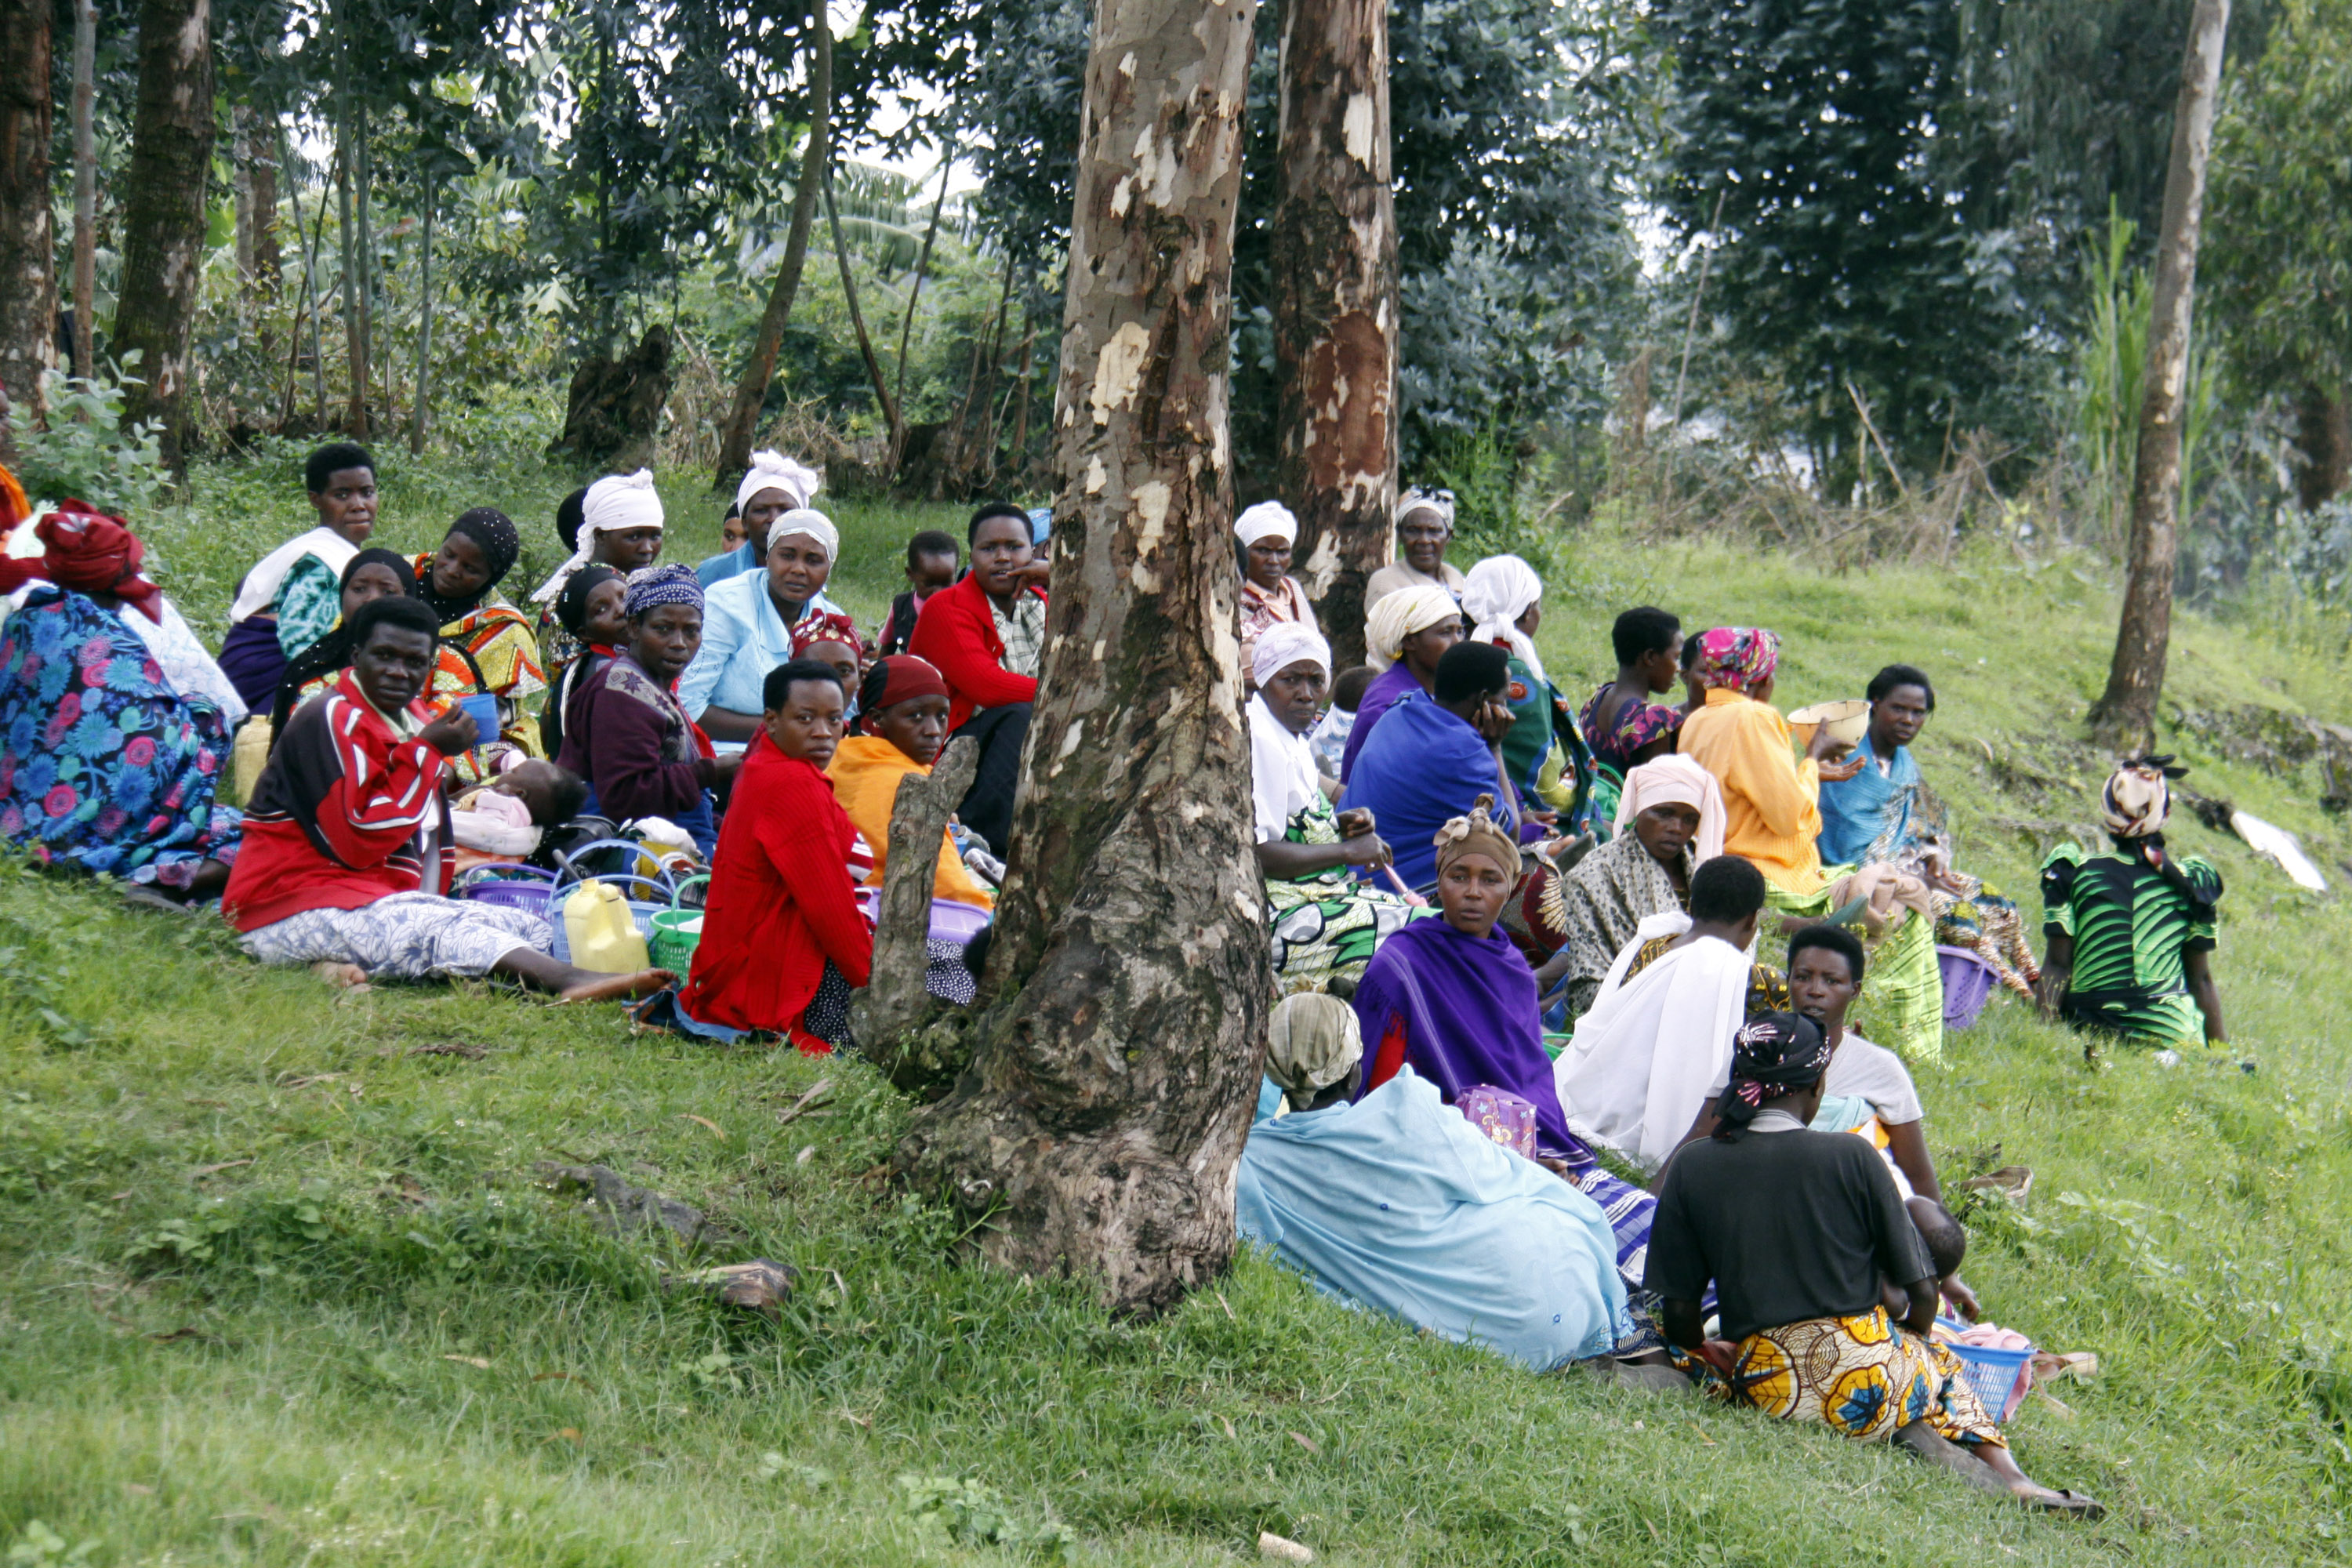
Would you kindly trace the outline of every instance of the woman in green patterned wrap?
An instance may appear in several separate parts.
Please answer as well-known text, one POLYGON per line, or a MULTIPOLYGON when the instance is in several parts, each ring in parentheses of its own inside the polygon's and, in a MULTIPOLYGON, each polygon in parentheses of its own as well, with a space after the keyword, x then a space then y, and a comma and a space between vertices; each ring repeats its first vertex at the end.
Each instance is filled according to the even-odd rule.
POLYGON ((2038 995, 2044 1008, 2081 1028, 2155 1043, 2222 1042, 2227 1038, 2210 957, 2216 944, 2216 904, 2223 890, 2218 871, 2200 857, 2173 858, 2166 849, 2161 831, 2169 811, 2168 780, 2184 775, 2170 756, 2140 755, 2125 761, 2105 787, 2102 814, 2114 847, 2094 856, 2070 841, 2052 851, 2041 868, 2047 953, 2038 995))

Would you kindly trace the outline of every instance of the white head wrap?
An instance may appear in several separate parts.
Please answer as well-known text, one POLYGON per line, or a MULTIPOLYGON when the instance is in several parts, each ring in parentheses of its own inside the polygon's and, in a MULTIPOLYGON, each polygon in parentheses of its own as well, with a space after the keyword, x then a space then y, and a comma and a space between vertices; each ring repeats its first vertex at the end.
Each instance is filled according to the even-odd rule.
POLYGON ((803 535, 814 539, 824 548, 828 561, 837 561, 839 556, 839 535, 836 527, 822 513, 803 506, 780 514, 771 524, 768 532, 768 544, 771 549, 779 540, 796 535, 803 535))
POLYGON ((1723 854, 1727 814, 1717 778, 1690 755, 1668 754, 1635 767, 1626 773, 1615 825, 1620 837, 1631 832, 1633 819, 1643 811, 1663 804, 1682 804, 1696 808, 1700 824, 1690 844, 1696 866, 1723 854))
POLYGON ((1400 657, 1402 638, 1459 614, 1459 608, 1451 594, 1442 587, 1424 585, 1396 590, 1379 599, 1367 618, 1366 645, 1368 662, 1383 671, 1400 657))
POLYGON ((1414 488, 1405 491, 1399 500, 1394 516, 1395 524, 1401 527, 1408 516, 1416 511, 1428 510, 1437 514, 1450 531, 1454 528, 1455 521, 1455 501, 1450 493, 1414 488))
POLYGON ((1331 673, 1331 657, 1328 643, 1310 624, 1277 621, 1260 633, 1255 644, 1253 661, 1253 679, 1261 688, 1276 674, 1296 663, 1311 660, 1320 666, 1328 679, 1331 673))
POLYGON ((1234 521, 1234 531, 1244 548, 1269 537, 1278 537, 1286 544, 1295 544, 1298 523, 1291 510, 1278 500, 1265 500, 1244 509, 1234 521))
POLYGON ((659 530, 665 527, 665 515, 650 468, 641 468, 632 475, 602 478, 588 488, 583 501, 583 521, 574 554, 530 595, 534 603, 549 603, 560 595, 572 575, 592 560, 597 534, 648 527, 659 530))
POLYGON ((771 448, 752 453, 750 468, 740 482, 734 501, 739 512, 760 492, 773 488, 786 494, 792 508, 805 508, 822 487, 824 478, 818 472, 771 448))
POLYGON ((1523 661, 1538 681, 1548 679, 1532 640, 1516 623, 1541 597, 1543 584, 1531 567, 1519 557, 1507 554, 1486 558, 1474 565, 1465 576, 1462 603, 1465 614, 1476 624, 1470 635, 1474 640, 1499 643, 1523 661))

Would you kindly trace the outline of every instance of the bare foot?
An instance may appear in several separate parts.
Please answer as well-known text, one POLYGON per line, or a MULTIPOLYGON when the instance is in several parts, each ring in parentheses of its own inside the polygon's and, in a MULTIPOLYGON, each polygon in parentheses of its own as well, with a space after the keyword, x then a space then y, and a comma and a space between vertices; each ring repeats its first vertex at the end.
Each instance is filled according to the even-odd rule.
POLYGON ((679 979, 674 972, 664 969, 649 969, 627 974, 597 974, 569 986, 558 993, 558 1001, 565 1003, 634 999, 677 984, 679 979))
POLYGON ((370 989, 367 972, 360 966, 352 963, 329 961, 322 961, 310 965, 312 972, 330 984, 351 991, 365 991, 370 989))

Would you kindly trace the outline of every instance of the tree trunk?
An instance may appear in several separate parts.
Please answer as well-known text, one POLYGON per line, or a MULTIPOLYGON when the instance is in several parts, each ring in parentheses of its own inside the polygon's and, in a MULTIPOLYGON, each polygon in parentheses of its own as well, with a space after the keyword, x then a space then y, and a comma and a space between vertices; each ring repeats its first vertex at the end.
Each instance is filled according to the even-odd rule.
POLYGON ((248 121, 266 127, 266 133, 257 134, 248 124, 241 152, 247 198, 239 218, 247 227, 239 239, 239 258, 246 270, 248 299, 258 304, 276 301, 281 284, 282 262, 278 233, 278 181, 277 129, 274 117, 247 114, 248 121))
MULTIPOLYGON (((56 296, 49 161, 52 128, 52 5, 46 0, 0 0, 0 402, 40 423, 47 414, 43 374, 54 363, 56 296)), ((0 455, 13 450, 13 437, 6 420, 0 417, 0 455)))
POLYGON ((898 405, 891 395, 862 314, 851 265, 838 217, 837 205, 832 188, 828 164, 819 168, 832 238, 838 263, 847 310, 863 362, 885 420, 890 451, 894 456, 904 448, 905 434, 898 405))
POLYGON ((2108 684, 2089 715, 2093 733, 2105 743, 2127 746, 2151 742, 2165 673, 2177 553, 2177 518, 2195 271, 2201 230, 2201 209, 2230 6, 2229 0, 2196 0, 2184 61, 2158 240, 2136 463, 2125 598, 2108 684))
MULTIPOLYGON (((927 990, 927 945, 933 888, 949 821, 971 783, 979 759, 978 742, 967 737, 950 742, 928 774, 905 773, 897 786, 887 837, 886 868, 877 922, 871 983, 852 1003, 853 1032, 864 1054, 902 1089, 918 1093, 934 1083, 931 1058, 908 1037, 934 1009, 927 990)), ((950 1037, 961 1034, 950 1024, 950 1037)))
POLYGON ((824 6, 813 5, 809 16, 811 120, 797 176, 784 255, 771 289, 750 358, 740 379, 721 440, 713 479, 714 490, 730 489, 749 468, 759 420, 803 274, 820 185, 813 174, 828 166, 832 87, 832 47, 824 6))
POLYGON ((1250 756, 1235 641, 1237 576, 1229 534, 1229 293, 1253 0, 1098 0, 1087 68, 1056 419, 1060 479, 1046 654, 970 1071, 900 1143, 898 1168, 978 1220, 986 1256, 1012 1269, 1090 1277, 1115 1310, 1158 1311, 1226 1267, 1234 1247, 1234 1175, 1258 1079, 1271 984, 1261 885, 1250 850, 1250 756))
POLYGON ((2299 504, 2305 512, 2315 510, 2343 492, 2352 479, 2352 405, 2339 390, 2315 385, 2305 386, 2297 401, 2298 430, 2296 448, 2295 479, 2299 504))
POLYGON ((361 316, 357 232, 353 208, 353 153, 352 123, 348 116, 341 122, 336 156, 336 173, 341 284, 347 353, 347 388, 343 427, 352 438, 363 441, 368 437, 366 348, 361 316))
MULTIPOLYGON (((373 424, 367 400, 371 376, 377 367, 373 353, 373 311, 376 298, 375 256, 372 222, 372 161, 369 118, 363 100, 355 106, 352 180, 356 226, 354 247, 357 272, 345 288, 346 308, 355 320, 360 351, 353 368, 354 396, 359 400, 361 422, 365 426, 373 424)), ((387 420, 392 417, 387 397, 387 420)), ((354 439, 367 438, 362 431, 354 439)))
POLYGON ((1033 380, 1033 352, 1036 330, 1035 320, 1027 304, 1024 288, 1024 316, 1026 322, 1021 347, 1021 368, 1014 428, 1011 443, 1012 463, 1012 488, 1017 491, 1023 487, 1030 467, 1026 452, 1033 380))
MULTIPOLYGON (((911 329, 945 204, 954 159, 942 153, 940 191, 924 237, 903 313, 896 377, 896 398, 903 416, 911 329)), ((891 469, 895 472, 905 454, 896 449, 891 456, 891 469)))
POLYGON ((412 455, 422 454, 426 426, 433 314, 432 282, 432 250, 436 193, 428 186, 424 194, 425 211, 423 216, 419 285, 417 359, 409 443, 412 455))
POLYGON ((1286 0, 1280 58, 1279 192, 1272 226, 1274 333, 1277 373, 1277 487, 1299 521, 1293 562, 1342 669, 1363 661, 1364 583, 1391 558, 1398 456, 1393 412, 1398 319, 1398 269, 1391 178, 1387 17, 1384 0, 1286 0))
POLYGON ((138 94, 124 201, 122 278, 112 342, 118 357, 140 356, 133 374, 142 383, 127 390, 126 418, 161 421, 163 456, 173 473, 184 479, 189 336, 196 310, 205 228, 205 201, 215 130, 209 0, 142 0, 140 10, 138 94))
POLYGON ((75 189, 75 228, 72 239, 72 282, 75 319, 72 374, 88 381, 94 370, 94 336, 97 327, 95 269, 97 177, 94 133, 94 70, 96 19, 94 0, 76 0, 71 110, 75 189))

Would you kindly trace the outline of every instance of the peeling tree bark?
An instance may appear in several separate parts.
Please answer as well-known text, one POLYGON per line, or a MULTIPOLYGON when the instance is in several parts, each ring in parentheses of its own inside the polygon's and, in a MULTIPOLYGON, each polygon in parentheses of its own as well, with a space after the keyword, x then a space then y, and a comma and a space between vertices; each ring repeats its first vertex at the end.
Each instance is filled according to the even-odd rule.
POLYGON ((1312 600, 1340 668, 1363 661, 1364 581, 1390 560, 1398 459, 1394 414, 1398 285, 1391 174, 1386 6, 1382 0, 1289 0, 1285 8, 1280 71, 1279 194, 1272 227, 1279 495, 1299 519, 1293 569, 1312 600))
POLYGON ((2136 467, 2125 598, 2108 684, 2088 716, 2094 734, 2107 743, 2128 746, 2151 741, 2166 668, 2175 572, 2185 395, 2196 264, 2201 234, 2201 210, 2229 13, 2229 0, 2196 0, 2185 56, 2158 247, 2136 467))
POLYGON ((162 421, 162 452, 171 470, 184 479, 189 338, 197 302, 205 227, 205 200, 215 131, 209 0, 143 0, 140 9, 138 96, 124 204, 122 278, 112 346, 117 356, 141 355, 134 374, 142 384, 128 389, 126 417, 162 421))
POLYGON ((1234 1247, 1234 1177, 1259 1069, 1270 982, 1260 885, 1249 850, 1250 751, 1241 713, 1228 455, 1229 284, 1254 0, 1097 0, 1087 72, 1055 426, 1060 473, 1047 648, 971 1068, 948 1099, 920 1117, 898 1149, 898 1169, 977 1219, 985 1255, 1017 1271, 1091 1277, 1114 1310, 1154 1312, 1226 1267, 1234 1247))
MULTIPOLYGON (((56 298, 50 182, 52 112, 52 6, 44 0, 0 0, 0 391, 8 405, 40 422, 47 414, 42 374, 53 364, 56 298)), ((0 454, 11 449, 12 438, 6 421, 0 418, 0 454)))

